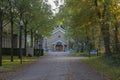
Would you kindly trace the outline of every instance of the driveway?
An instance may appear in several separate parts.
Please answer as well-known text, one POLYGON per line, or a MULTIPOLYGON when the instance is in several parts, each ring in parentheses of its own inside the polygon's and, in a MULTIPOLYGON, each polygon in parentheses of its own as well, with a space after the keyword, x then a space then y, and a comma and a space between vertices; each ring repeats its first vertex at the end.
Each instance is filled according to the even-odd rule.
POLYGON ((68 56, 68 53, 64 53, 61 52, 57 53, 49 53, 49 54, 42 57, 40 57, 39 61, 31 65, 26 68, 25 68, 21 71, 17 73, 13 76, 6 80, 107 80, 103 78, 104 77, 100 75, 100 74, 95 71, 91 69, 85 64, 80 60, 85 57, 74 57, 68 56))

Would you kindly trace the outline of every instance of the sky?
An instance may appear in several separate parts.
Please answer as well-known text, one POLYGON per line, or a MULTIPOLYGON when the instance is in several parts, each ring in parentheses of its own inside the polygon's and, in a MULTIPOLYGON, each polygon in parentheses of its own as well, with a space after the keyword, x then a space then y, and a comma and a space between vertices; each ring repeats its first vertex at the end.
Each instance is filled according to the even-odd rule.
POLYGON ((64 4, 64 0, 44 0, 48 2, 47 3, 51 5, 51 9, 54 14, 58 13, 59 11, 59 7, 64 4))

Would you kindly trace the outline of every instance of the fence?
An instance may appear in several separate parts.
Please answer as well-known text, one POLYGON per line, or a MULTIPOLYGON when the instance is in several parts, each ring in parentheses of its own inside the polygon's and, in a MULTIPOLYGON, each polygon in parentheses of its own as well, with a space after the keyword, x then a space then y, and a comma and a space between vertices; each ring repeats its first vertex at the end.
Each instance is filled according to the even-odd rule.
MULTIPOLYGON (((4 53, 1 54, 6 55, 11 55, 11 48, 2 48, 2 52, 4 53)), ((13 51, 13 55, 15 56, 19 56, 20 54, 20 49, 18 48, 14 48, 13 51)), ((22 50, 23 56, 26 56, 26 50, 23 48, 22 50)))

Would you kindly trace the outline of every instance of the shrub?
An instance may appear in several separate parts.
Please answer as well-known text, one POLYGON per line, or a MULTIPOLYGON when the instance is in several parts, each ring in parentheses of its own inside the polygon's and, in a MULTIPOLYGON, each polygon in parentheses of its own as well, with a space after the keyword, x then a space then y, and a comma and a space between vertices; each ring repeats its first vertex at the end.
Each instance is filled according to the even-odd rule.
POLYGON ((103 56, 103 60, 104 59, 111 65, 116 66, 120 66, 120 54, 113 54, 109 56, 106 56, 108 55, 103 56))

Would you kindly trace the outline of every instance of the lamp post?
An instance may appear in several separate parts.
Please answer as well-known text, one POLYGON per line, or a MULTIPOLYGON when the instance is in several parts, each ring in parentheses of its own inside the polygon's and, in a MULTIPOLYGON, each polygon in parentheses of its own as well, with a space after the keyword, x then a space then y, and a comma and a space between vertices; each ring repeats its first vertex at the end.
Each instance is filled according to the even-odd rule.
POLYGON ((24 25, 22 20, 20 20, 20 24, 19 37, 19 44, 20 56, 20 64, 22 64, 22 31, 23 25, 24 25))
POLYGON ((48 51, 47 42, 47 37, 45 37, 44 41, 45 39, 45 51, 47 52, 48 51))

